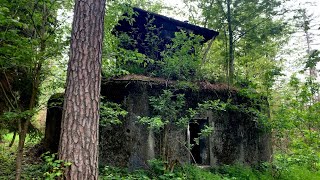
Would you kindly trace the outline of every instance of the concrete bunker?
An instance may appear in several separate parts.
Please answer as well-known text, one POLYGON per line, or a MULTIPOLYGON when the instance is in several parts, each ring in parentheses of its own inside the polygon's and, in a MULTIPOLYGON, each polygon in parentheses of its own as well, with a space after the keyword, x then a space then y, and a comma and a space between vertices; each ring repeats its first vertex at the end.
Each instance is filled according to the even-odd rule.
MULTIPOLYGON (((271 138, 271 134, 258 124, 254 116, 241 112, 230 110, 225 111, 208 111, 196 117, 197 123, 191 121, 188 128, 184 129, 180 129, 173 127, 169 133, 171 138, 169 143, 173 150, 170 154, 170 158, 178 161, 183 164, 186 163, 195 163, 199 165, 207 165, 214 166, 225 164, 241 163, 251 165, 270 160, 272 155, 271 138), (214 129, 208 138, 199 138, 199 144, 194 146, 190 151, 185 143, 194 144, 194 139, 205 125, 211 126, 214 129)), ((137 121, 137 116, 148 116, 152 115, 149 99, 152 96, 157 96, 165 89, 175 88, 176 81, 169 81, 159 78, 154 78, 138 75, 129 75, 119 78, 111 79, 103 83, 101 94, 109 101, 120 103, 128 112, 121 125, 111 125, 111 127, 100 128, 100 163, 116 166, 120 166, 132 168, 146 167, 148 160, 159 157, 159 136, 137 121)), ((231 98, 235 104, 250 103, 249 99, 240 95, 236 89, 228 89, 227 85, 219 84, 211 84, 207 82, 196 83, 198 89, 174 89, 180 93, 184 93, 186 98, 187 107, 196 107, 198 103, 208 100, 220 99, 225 101, 231 98)), ((262 104, 267 102, 261 99, 262 104)))
MULTIPOLYGON (((105 165, 121 167, 126 167, 130 169, 146 168, 149 160, 160 157, 160 152, 159 135, 137 121, 137 116, 148 116, 152 115, 149 99, 152 96, 157 96, 165 89, 175 89, 177 92, 185 94, 187 107, 194 107, 199 103, 208 100, 220 99, 224 101, 231 99, 236 104, 250 103, 249 99, 243 96, 235 89, 228 89, 227 85, 221 84, 211 84, 207 82, 201 82, 197 83, 197 90, 188 88, 178 89, 175 86, 176 82, 158 78, 152 78, 140 75, 127 75, 127 76, 105 80, 102 84, 101 94, 106 98, 103 100, 119 103, 128 112, 127 116, 121 119, 121 124, 100 127, 99 148, 99 161, 100 165, 105 165)), ((188 128, 182 129, 172 127, 169 133, 170 138, 169 142, 171 149, 170 158, 177 161, 182 164, 191 163, 208 166, 216 166, 224 164, 229 164, 240 163, 248 165, 252 165, 271 160, 272 151, 271 140, 271 133, 267 131, 256 121, 256 117, 246 113, 232 110, 222 111, 207 111, 195 118, 197 123, 190 121, 188 128), (199 145, 195 145, 192 149, 188 150, 188 143, 194 144, 193 140, 198 134, 200 130, 205 125, 210 125, 214 130, 208 137, 199 139, 199 145)), ((52 132, 52 126, 56 127, 57 133, 60 128, 61 117, 52 116, 47 118, 47 130, 52 132)), ((55 152, 57 148, 51 145, 58 146, 58 138, 55 136, 47 136, 45 141, 49 141, 51 151, 55 152)), ((59 114, 58 111, 62 111, 62 108, 53 108, 54 114, 59 114)), ((48 115, 52 114, 48 108, 48 115)), ((267 102, 261 99, 262 104, 267 102)))
MULTIPOLYGON (((237 89, 228 86, 224 84, 213 84, 206 82, 190 82, 197 88, 179 88, 176 81, 142 75, 128 75, 120 77, 107 79, 102 80, 101 95, 105 97, 104 100, 120 104, 128 113, 122 120, 122 124, 100 127, 99 148, 99 159, 100 165, 105 165, 121 167, 126 167, 130 169, 147 168, 148 160, 160 157, 161 137, 146 126, 137 121, 137 116, 152 116, 152 111, 149 101, 150 97, 159 95, 166 89, 173 89, 177 93, 185 94, 186 106, 192 108, 205 101, 220 99, 225 102, 230 98, 235 105, 246 104, 249 106, 254 106, 248 98, 241 95, 237 89)), ((230 109, 225 111, 208 110, 195 118, 197 123, 191 121, 188 128, 182 129, 174 126, 170 128, 169 135, 169 140, 170 150, 167 157, 182 164, 189 163, 195 163, 201 165, 215 166, 225 164, 241 163, 251 165, 270 160, 272 153, 271 140, 271 136, 270 132, 264 130, 256 120, 255 116, 250 114, 230 109), (198 134, 205 125, 213 127, 213 131, 207 138, 200 138, 198 134), (191 144, 195 144, 194 138, 199 138, 199 145, 194 145, 192 149, 189 148, 191 144)), ((116 33, 129 33, 138 42, 136 47, 128 46, 123 47, 130 50, 135 49, 149 57, 155 60, 161 60, 159 54, 161 50, 155 54, 148 54, 142 45, 145 41, 143 34, 147 33, 144 25, 146 22, 146 17, 152 18, 155 26, 161 30, 159 37, 163 43, 160 47, 165 48, 174 36, 175 32, 182 30, 199 35, 203 35, 204 39, 203 43, 217 36, 218 32, 179 21, 163 16, 136 8, 132 9, 138 13, 132 26, 125 21, 120 21, 118 26, 115 29, 116 33), (137 30, 133 34, 133 29, 137 30)), ((51 132, 58 132, 60 128, 61 118, 52 116, 47 118, 47 130, 51 132), (58 131, 52 131, 51 127, 55 127, 58 131)), ((59 139, 46 133, 45 143, 51 152, 55 152, 57 148, 59 139)), ((154 68, 147 67, 146 75, 154 68)), ((62 108, 49 109, 47 110, 62 111, 62 108)), ((267 103, 262 98, 260 104, 267 103)), ((47 112, 48 116, 53 113, 47 112)), ((60 114, 56 111, 54 114, 60 114)))

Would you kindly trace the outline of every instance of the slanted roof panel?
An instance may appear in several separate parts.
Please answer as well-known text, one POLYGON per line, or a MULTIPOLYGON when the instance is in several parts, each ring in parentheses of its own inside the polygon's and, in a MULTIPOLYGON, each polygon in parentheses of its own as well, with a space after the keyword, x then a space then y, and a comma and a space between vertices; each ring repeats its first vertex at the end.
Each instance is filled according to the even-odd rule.
POLYGON ((197 35, 200 35, 204 37, 203 43, 204 43, 215 37, 219 34, 218 32, 210 29, 194 25, 168 17, 158 14, 146 11, 139 8, 133 8, 133 11, 138 15, 133 15, 134 20, 132 24, 129 23, 127 19, 121 20, 115 28, 115 33, 126 33, 138 43, 136 45, 132 46, 126 44, 125 48, 133 50, 134 49, 138 49, 139 52, 144 54, 149 55, 146 51, 146 35, 149 30, 146 27, 147 24, 151 22, 158 30, 159 41, 158 54, 155 55, 154 59, 160 59, 160 52, 166 49, 166 44, 170 44, 172 40, 175 36, 175 33, 183 30, 187 32, 191 32, 197 35))

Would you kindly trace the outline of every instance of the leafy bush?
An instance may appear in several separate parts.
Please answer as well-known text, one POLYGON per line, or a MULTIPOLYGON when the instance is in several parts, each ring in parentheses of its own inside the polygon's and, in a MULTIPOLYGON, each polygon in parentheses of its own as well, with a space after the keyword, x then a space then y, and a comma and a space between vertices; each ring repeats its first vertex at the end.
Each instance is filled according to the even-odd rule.
POLYGON ((49 180, 57 178, 62 176, 64 172, 67 167, 71 166, 72 163, 57 159, 56 154, 51 154, 48 152, 46 153, 45 153, 41 156, 44 158, 45 162, 44 166, 46 171, 43 175, 44 176, 46 180, 49 180))
POLYGON ((0 143, 0 179, 9 179, 9 177, 12 177, 13 180, 14 176, 15 166, 15 161, 12 157, 14 154, 15 153, 14 150, 7 147, 6 147, 4 143, 0 143))
MULTIPOLYGON (((113 124, 120 124, 121 122, 119 118, 121 117, 125 117, 126 116, 128 112, 121 108, 121 105, 116 103, 105 101, 102 100, 100 104, 100 119, 99 124, 102 126, 107 126, 113 124)), ((103 99, 103 97, 100 98, 103 99)))
POLYGON ((153 113, 151 117, 138 117, 139 122, 146 125, 151 129, 160 134, 161 140, 161 145, 160 152, 162 160, 169 161, 163 164, 166 170, 174 168, 174 164, 175 159, 168 157, 168 152, 176 150, 170 147, 169 140, 169 133, 171 128, 175 126, 182 128, 186 128, 189 122, 197 113, 192 109, 186 109, 186 104, 184 94, 175 94, 169 90, 164 90, 162 94, 158 97, 150 97, 149 101, 152 108, 152 113, 153 113))
POLYGON ((169 180, 173 179, 178 180, 184 180, 213 179, 223 179, 218 175, 214 174, 208 171, 192 165, 180 166, 173 171, 167 171, 164 167, 164 162, 157 159, 153 159, 148 162, 149 166, 149 170, 142 170, 134 171, 129 173, 126 169, 116 168, 107 166, 101 169, 100 170, 100 179, 121 179, 138 180, 142 179, 169 180))
POLYGON ((305 167, 301 166, 294 165, 290 167, 289 167, 284 171, 281 173, 278 179, 289 180, 315 180, 320 179, 320 171, 311 171, 305 167))
POLYGON ((99 173, 100 171, 99 179, 106 180, 117 180, 121 179, 132 180, 146 180, 150 179, 147 174, 147 172, 142 170, 131 172, 130 173, 125 169, 123 169, 115 167, 106 166, 102 168, 101 167, 99 173))
MULTIPOLYGON (((0 179, 2 180, 3 179, 8 180, 15 179, 15 170, 16 162, 14 157, 15 157, 17 146, 17 140, 13 145, 12 147, 8 147, 9 144, 12 138, 13 133, 9 133, 4 136, 4 142, 0 143, 0 179)), ((43 174, 45 171, 43 164, 40 162, 34 161, 31 165, 30 162, 30 157, 26 156, 26 161, 24 161, 30 164, 23 164, 22 179, 43 179, 43 174)), ((27 149, 39 142, 38 139, 33 138, 28 135, 26 139, 26 149, 27 149)))
POLYGON ((188 165, 181 167, 179 170, 183 172, 186 178, 186 179, 190 180, 207 179, 211 179, 218 180, 223 178, 218 174, 214 173, 213 173, 209 171, 198 167, 193 165, 188 165))
POLYGON ((230 179, 249 180, 264 180, 275 179, 271 176, 273 175, 265 169, 262 169, 259 171, 253 168, 250 168, 250 167, 238 164, 234 165, 225 165, 212 170, 213 173, 217 173, 224 177, 224 179, 230 179))
POLYGON ((200 67, 202 58, 201 49, 201 42, 203 39, 203 37, 182 31, 175 34, 175 38, 171 41, 173 41, 171 45, 167 45, 167 49, 162 53, 163 59, 163 63, 161 72, 160 76, 170 79, 187 80, 195 80, 199 72, 198 71, 200 67))

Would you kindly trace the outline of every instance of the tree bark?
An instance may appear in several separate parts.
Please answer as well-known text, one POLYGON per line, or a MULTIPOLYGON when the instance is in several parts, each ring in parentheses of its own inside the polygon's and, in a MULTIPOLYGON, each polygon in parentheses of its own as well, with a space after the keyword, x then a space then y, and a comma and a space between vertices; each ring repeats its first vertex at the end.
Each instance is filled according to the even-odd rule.
MULTIPOLYGON (((16 175, 15 179, 18 180, 22 179, 21 178, 22 168, 23 152, 25 143, 25 140, 27 136, 29 126, 32 116, 29 116, 29 115, 19 120, 19 129, 19 141, 17 150, 16 165, 16 175)), ((38 92, 39 92, 40 80, 41 69, 42 65, 40 64, 38 64, 34 72, 34 80, 32 88, 32 94, 30 99, 29 108, 28 110, 33 110, 36 106, 36 100, 38 92)), ((41 49, 40 52, 43 52, 45 49, 45 47, 41 45, 41 49)))
POLYGON ((101 75, 101 64, 103 32, 104 22, 105 0, 76 0, 75 3, 70 52, 70 58, 68 66, 67 79, 67 85, 65 93, 63 114, 61 126, 61 133, 59 147, 59 159, 66 161, 73 163, 64 173, 64 178, 75 180, 79 179, 87 180, 98 179, 98 132, 99 110, 100 97, 101 75))
POLYGON ((23 153, 25 142, 25 141, 28 129, 29 123, 29 117, 27 117, 20 120, 19 125, 19 139, 17 151, 16 164, 16 175, 15 179, 18 180, 22 179, 21 178, 22 171, 22 167, 23 153))
MULTIPOLYGON (((23 154, 25 142, 27 135, 30 123, 32 116, 29 116, 29 115, 18 121, 19 130, 18 135, 19 133, 19 141, 17 150, 16 165, 16 175, 15 180, 21 180, 23 154)), ((28 110, 33 110, 36 106, 37 102, 37 98, 41 81, 41 75, 43 67, 42 66, 43 61, 43 57, 38 59, 38 61, 35 65, 32 76, 33 80, 31 94, 28 110)), ((46 4, 44 2, 43 4, 43 10, 42 12, 43 16, 41 29, 41 33, 40 34, 36 33, 36 27, 34 32, 35 40, 39 35, 40 43, 39 45, 40 47, 39 53, 41 54, 45 52, 46 48, 46 40, 44 39, 46 31, 46 25, 48 17, 46 4)), ((33 26, 35 27, 36 25, 33 20, 33 26)))

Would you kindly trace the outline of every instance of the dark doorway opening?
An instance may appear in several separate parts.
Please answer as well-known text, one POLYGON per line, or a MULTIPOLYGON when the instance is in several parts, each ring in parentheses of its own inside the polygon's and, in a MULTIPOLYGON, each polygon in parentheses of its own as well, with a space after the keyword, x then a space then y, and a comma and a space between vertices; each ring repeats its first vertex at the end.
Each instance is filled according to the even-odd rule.
POLYGON ((193 157, 193 159, 191 156, 191 162, 195 164, 194 159, 196 162, 196 164, 203 165, 209 165, 209 153, 208 148, 209 141, 207 137, 200 137, 201 130, 205 128, 205 125, 208 125, 208 119, 195 119, 189 123, 189 133, 190 137, 191 153, 193 157), (196 143, 196 140, 197 138, 199 143, 196 143))

